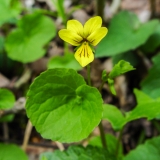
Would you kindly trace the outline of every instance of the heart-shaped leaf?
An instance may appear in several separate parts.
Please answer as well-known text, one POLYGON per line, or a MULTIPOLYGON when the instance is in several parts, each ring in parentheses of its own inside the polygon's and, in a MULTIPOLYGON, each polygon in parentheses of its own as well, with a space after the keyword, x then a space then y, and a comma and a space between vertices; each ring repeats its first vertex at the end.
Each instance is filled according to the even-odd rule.
POLYGON ((35 12, 34 14, 27 15, 22 18, 18 23, 18 28, 12 31, 8 36, 6 40, 5 47, 8 55, 11 59, 19 61, 25 63, 32 62, 40 58, 44 55, 46 51, 43 47, 54 37, 56 33, 55 28, 53 21, 49 18, 43 15, 39 12, 35 12))
POLYGON ((72 69, 66 69, 62 68, 60 69, 50 69, 44 72, 38 77, 35 80, 31 86, 27 95, 28 99, 27 98, 26 108, 27 114, 30 119, 32 123, 41 134, 44 138, 55 140, 62 142, 72 142, 79 141, 87 137, 99 123, 102 117, 102 99, 99 91, 95 88, 87 86, 82 76, 80 76, 77 72, 72 69))

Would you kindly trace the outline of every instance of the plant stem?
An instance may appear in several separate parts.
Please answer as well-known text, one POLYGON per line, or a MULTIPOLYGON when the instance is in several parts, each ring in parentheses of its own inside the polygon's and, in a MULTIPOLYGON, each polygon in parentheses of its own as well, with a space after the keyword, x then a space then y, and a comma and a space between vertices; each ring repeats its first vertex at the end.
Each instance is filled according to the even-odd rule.
POLYGON ((116 148, 115 154, 118 155, 120 143, 122 138, 124 127, 124 125, 122 129, 121 129, 119 134, 117 143, 116 148))
POLYGON ((91 86, 91 82, 90 73, 90 65, 88 63, 87 68, 87 75, 88 85, 91 86))
POLYGON ((156 14, 156 1, 154 0, 150 0, 151 12, 151 18, 154 18, 156 14))
POLYGON ((101 17, 103 22, 104 20, 104 10, 105 4, 105 0, 96 0, 96 6, 97 8, 96 9, 97 15, 101 17))
POLYGON ((102 123, 102 121, 101 121, 98 126, 99 128, 101 139, 101 143, 102 141, 103 148, 107 148, 106 140, 104 131, 102 123))
MULTIPOLYGON (((103 148, 107 148, 106 140, 104 131, 102 123, 102 121, 101 121, 98 126, 99 128, 101 139, 101 143, 102 141, 103 148)), ((87 65, 87 74, 88 78, 87 76, 88 80, 88 85, 91 86, 91 82, 90 73, 90 65, 87 65)), ((102 82, 101 87, 100 85, 99 91, 101 92, 102 89, 105 82, 102 82)))
MULTIPOLYGON (((101 137, 101 141, 103 146, 103 148, 107 148, 106 138, 105 137, 105 133, 103 128, 102 121, 101 121, 99 125, 98 125, 101 137)), ((102 90, 102 89, 105 83, 103 80, 99 88, 99 91, 101 94, 102 90)))
POLYGON ((103 81, 100 86, 99 89, 100 94, 102 91, 103 85, 104 87, 105 82, 103 81))

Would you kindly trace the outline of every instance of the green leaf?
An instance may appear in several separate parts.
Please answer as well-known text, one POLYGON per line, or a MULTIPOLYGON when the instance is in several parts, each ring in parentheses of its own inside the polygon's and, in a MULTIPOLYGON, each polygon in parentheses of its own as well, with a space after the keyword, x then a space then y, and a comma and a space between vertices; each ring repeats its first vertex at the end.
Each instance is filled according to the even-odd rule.
POLYGON ((102 117, 102 99, 99 91, 95 88, 86 85, 84 78, 72 69, 66 69, 62 68, 60 69, 51 69, 44 72, 38 77, 34 81, 30 87, 29 91, 27 94, 28 98, 26 104, 26 108, 27 114, 30 119, 32 123, 44 138, 55 140, 62 142, 72 142, 79 141, 87 137, 99 123, 102 117))
POLYGON ((146 95, 146 94, 141 91, 138 91, 137 89, 135 90, 134 91, 138 104, 137 105, 132 111, 128 112, 126 118, 127 122, 137 119, 142 118, 148 118, 146 119, 150 120, 156 117, 160 114, 160 110, 159 108, 160 104, 160 100, 151 99, 151 98, 146 95))
POLYGON ((114 85, 114 80, 109 78, 106 80, 108 80, 108 84, 111 92, 113 95, 116 95, 116 91, 114 85))
POLYGON ((4 89, 0 88, 0 110, 8 109, 13 107, 15 102, 15 98, 12 92, 6 89, 4 89))
POLYGON ((144 52, 150 53, 154 52, 156 48, 160 46, 160 22, 156 28, 155 32, 153 34, 142 47, 142 48, 144 52))
POLYGON ((22 18, 18 23, 18 28, 11 32, 8 36, 6 40, 5 47, 8 55, 11 59, 19 61, 25 63, 32 62, 40 58, 44 55, 46 51, 43 47, 56 35, 55 27, 53 22, 50 18, 43 15, 39 12, 35 12, 34 14, 27 15, 22 18))
POLYGON ((103 70, 102 75, 101 77, 102 81, 107 82, 108 78, 108 76, 106 70, 103 70))
POLYGON ((126 123, 126 119, 125 118, 121 112, 118 108, 112 105, 108 104, 104 104, 103 106, 104 110, 103 115, 103 119, 104 119, 110 122, 112 126, 114 129, 115 130, 121 130, 126 123))
POLYGON ((75 59, 73 54, 68 53, 63 56, 56 56, 50 59, 48 63, 48 67, 49 69, 52 68, 73 68, 75 70, 81 70, 82 68, 79 64, 75 59))
POLYGON ((0 26, 4 23, 8 22, 11 18, 14 18, 18 16, 21 11, 22 8, 21 5, 20 1, 14 0, 1 0, 0 9, 0 26))
POLYGON ((152 62, 153 60, 153 65, 151 69, 149 71, 148 75, 141 83, 142 91, 143 91, 150 96, 150 97, 155 98, 155 99, 160 97, 160 82, 159 84, 160 80, 160 64, 159 66, 160 62, 160 54, 156 55, 154 58, 153 56, 152 62))
POLYGON ((160 158, 160 152, 159 147, 160 141, 160 137, 157 137, 153 138, 149 140, 146 141, 145 144, 140 145, 135 149, 130 152, 129 153, 129 154, 124 157, 123 160, 159 160, 160 158))
POLYGON ((122 114, 120 110, 116 107, 108 104, 104 104, 103 107, 104 107, 103 118, 104 119, 110 122, 114 130, 121 130, 125 124, 126 124, 131 121, 142 118, 146 118, 149 120, 150 120, 159 116, 160 112, 159 105, 160 107, 160 100, 156 100, 152 99, 149 97, 144 93, 143 92, 136 89, 134 90, 136 98, 138 103, 136 107, 132 110, 128 112, 125 112, 122 114), (124 114, 124 116, 122 115, 124 114))
POLYGON ((134 91, 134 93, 136 96, 137 103, 140 104, 146 103, 153 102, 153 99, 147 95, 143 92, 135 88, 134 91))
POLYGON ((0 159, 3 160, 18 160, 16 159, 23 160, 28 160, 28 159, 25 153, 17 146, 13 144, 4 144, 0 143, 0 159))
POLYGON ((139 46, 145 43, 148 38, 153 34, 158 24, 158 22, 157 20, 153 20, 148 22, 144 24, 141 24, 136 15, 130 12, 126 11, 121 11, 123 12, 120 12, 112 19, 108 30, 109 30, 108 34, 99 44, 96 50, 96 57, 101 57, 112 56, 135 49, 139 46))
POLYGON ((54 153, 42 153, 40 157, 40 160, 42 160, 42 157, 45 156, 49 159, 47 160, 116 160, 116 158, 115 157, 110 155, 106 149, 98 148, 99 147, 88 146, 85 148, 81 146, 70 146, 66 151, 62 151, 64 152, 58 150, 53 152, 54 153))
MULTIPOLYGON (((115 155, 116 151, 117 143, 118 142, 116 137, 110 134, 107 134, 105 135, 108 152, 112 155, 115 155)), ((100 136, 96 136, 89 140, 89 144, 93 146, 100 147, 102 148, 102 144, 100 136)), ((123 149, 122 144, 120 144, 119 149, 118 156, 116 156, 120 158, 119 159, 123 156, 123 149)))
POLYGON ((130 63, 123 60, 122 60, 120 61, 114 66, 112 70, 109 74, 110 75, 108 75, 110 79, 111 77, 111 79, 116 77, 129 71, 134 70, 136 69, 132 67, 134 66, 130 65, 130 63))

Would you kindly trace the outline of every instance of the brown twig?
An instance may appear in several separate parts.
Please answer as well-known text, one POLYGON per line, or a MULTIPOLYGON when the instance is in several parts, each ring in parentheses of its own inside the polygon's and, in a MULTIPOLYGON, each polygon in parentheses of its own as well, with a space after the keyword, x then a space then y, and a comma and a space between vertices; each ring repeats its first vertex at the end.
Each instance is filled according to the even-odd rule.
POLYGON ((28 143, 31 133, 33 127, 29 119, 26 127, 26 128, 24 137, 22 147, 22 148, 25 152, 28 144, 28 143))

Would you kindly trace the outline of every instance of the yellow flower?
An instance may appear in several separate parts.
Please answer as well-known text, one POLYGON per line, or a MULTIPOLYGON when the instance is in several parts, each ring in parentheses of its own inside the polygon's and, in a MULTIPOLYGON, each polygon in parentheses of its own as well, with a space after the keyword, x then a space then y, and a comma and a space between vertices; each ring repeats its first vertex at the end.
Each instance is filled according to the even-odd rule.
POLYGON ((101 17, 97 16, 88 20, 84 25, 84 27, 79 21, 75 20, 69 20, 67 23, 67 29, 63 29, 59 31, 59 34, 60 38, 74 46, 78 46, 74 56, 75 56, 75 58, 80 64, 83 67, 90 63, 94 60, 94 56, 91 45, 92 46, 95 46, 100 42, 102 38, 104 38, 108 31, 109 30, 105 27, 101 27, 102 23, 102 21, 101 17))

